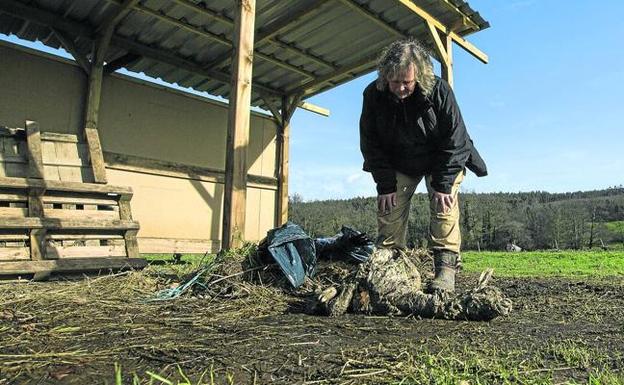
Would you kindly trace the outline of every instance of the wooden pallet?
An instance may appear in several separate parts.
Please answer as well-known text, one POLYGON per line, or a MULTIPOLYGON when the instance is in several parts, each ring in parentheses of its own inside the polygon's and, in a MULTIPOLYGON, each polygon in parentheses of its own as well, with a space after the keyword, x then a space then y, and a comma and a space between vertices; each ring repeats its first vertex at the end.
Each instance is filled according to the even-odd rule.
POLYGON ((92 177, 85 148, 75 135, 40 133, 36 122, 27 122, 25 129, 0 129, 0 275, 11 275, 47 272, 116 269, 128 266, 143 267, 146 263, 139 255, 136 236, 140 225, 132 219, 130 204, 132 193, 130 188, 87 182, 92 177))

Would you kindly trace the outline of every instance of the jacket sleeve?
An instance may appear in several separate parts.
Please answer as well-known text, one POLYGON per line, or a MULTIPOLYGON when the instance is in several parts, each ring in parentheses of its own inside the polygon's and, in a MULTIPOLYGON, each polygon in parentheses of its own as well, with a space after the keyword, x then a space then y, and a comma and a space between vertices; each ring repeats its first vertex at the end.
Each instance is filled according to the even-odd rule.
POLYGON ((383 150, 380 138, 376 129, 376 114, 374 108, 373 96, 368 92, 364 92, 362 113, 360 119, 360 148, 364 159, 363 170, 371 172, 377 187, 377 194, 386 194, 396 192, 396 174, 383 150))
POLYGON ((463 171, 471 152, 472 147, 467 132, 461 113, 452 90, 446 81, 439 79, 439 85, 434 89, 432 97, 437 118, 438 124, 437 146, 438 147, 432 171, 432 179, 431 184, 434 190, 443 193, 451 193, 451 188, 458 174, 463 171))

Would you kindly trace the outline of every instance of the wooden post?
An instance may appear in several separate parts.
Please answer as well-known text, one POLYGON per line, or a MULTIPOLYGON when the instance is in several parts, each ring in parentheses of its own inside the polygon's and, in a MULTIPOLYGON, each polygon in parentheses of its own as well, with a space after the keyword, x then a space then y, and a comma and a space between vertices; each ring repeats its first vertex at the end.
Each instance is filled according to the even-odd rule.
MULTIPOLYGON (((42 153, 41 132, 37 122, 27 120, 25 124, 28 153, 29 168, 28 177, 40 180, 44 179, 44 171, 42 153)), ((42 228, 29 229, 29 236, 30 254, 31 260, 41 260, 45 258, 45 242, 46 230, 42 228)), ((42 198, 45 188, 32 186, 28 190, 28 217, 44 218, 44 210, 42 198)))
POLYGON ((278 128, 277 142, 278 182, 277 205, 277 225, 280 226, 287 222, 288 218, 288 191, 289 169, 289 147, 290 125, 290 120, 301 98, 300 96, 296 96, 290 99, 284 96, 282 102, 281 117, 282 117, 280 126, 278 128))
POLYGON ((29 168, 28 177, 31 178, 44 179, 44 171, 42 155, 41 135, 39 125, 37 122, 27 120, 25 124, 26 132, 26 137, 29 156, 29 168))
POLYGON ((253 56, 255 11, 255 0, 238 0, 235 21, 233 45, 234 49, 234 57, 232 63, 232 75, 229 108, 227 142, 226 147, 225 182, 223 216, 222 249, 227 249, 240 247, 244 239, 246 196, 247 168, 246 156, 249 138, 250 110, 253 56))
POLYGON ((454 79, 453 76, 453 62, 452 47, 453 41, 450 35, 446 35, 444 40, 446 52, 446 62, 441 64, 442 74, 442 78, 447 81, 449 85, 453 88, 454 79))
POLYGON ((442 78, 447 81, 452 89, 453 85, 453 69, 452 48, 453 40, 450 34, 444 34, 441 36, 433 22, 429 20, 426 20, 427 25, 432 39, 434 48, 441 64, 442 78))
POLYGON ((96 57, 91 66, 88 81, 87 100, 85 118, 84 132, 88 147, 94 179, 95 183, 107 183, 104 159, 97 128, 99 112, 102 82, 103 72, 103 61, 96 57))

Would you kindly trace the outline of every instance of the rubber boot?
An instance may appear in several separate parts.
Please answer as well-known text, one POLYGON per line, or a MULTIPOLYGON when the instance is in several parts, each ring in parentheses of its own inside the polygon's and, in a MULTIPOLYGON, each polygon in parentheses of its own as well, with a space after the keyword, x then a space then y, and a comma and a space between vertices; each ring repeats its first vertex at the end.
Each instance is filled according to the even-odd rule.
POLYGON ((428 289, 432 292, 436 290, 451 292, 453 292, 455 287, 455 278, 458 256, 456 253, 449 251, 435 251, 434 256, 435 276, 428 289))

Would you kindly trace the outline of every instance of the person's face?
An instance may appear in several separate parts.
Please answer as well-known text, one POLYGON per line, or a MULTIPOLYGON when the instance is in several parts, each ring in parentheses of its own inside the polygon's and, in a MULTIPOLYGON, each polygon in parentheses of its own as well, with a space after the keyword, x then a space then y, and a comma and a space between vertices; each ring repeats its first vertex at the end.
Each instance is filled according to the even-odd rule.
POLYGON ((404 99, 412 94, 415 88, 416 82, 415 75, 416 75, 414 66, 412 65, 407 68, 409 69, 399 73, 392 77, 388 77, 387 81, 388 81, 389 90, 396 96, 400 99, 404 99))

